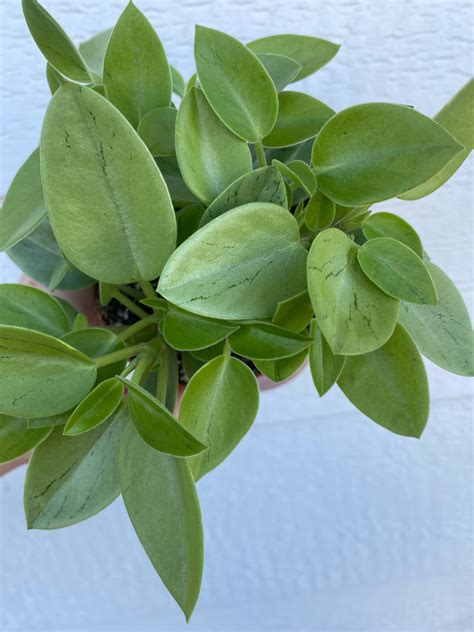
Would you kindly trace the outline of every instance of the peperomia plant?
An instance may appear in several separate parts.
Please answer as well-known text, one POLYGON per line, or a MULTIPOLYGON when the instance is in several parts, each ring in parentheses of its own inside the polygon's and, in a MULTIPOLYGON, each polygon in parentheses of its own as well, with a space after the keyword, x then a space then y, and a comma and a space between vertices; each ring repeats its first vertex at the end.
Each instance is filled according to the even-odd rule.
POLYGON ((428 418, 429 392, 421 354, 448 371, 472 376, 472 329, 465 305, 451 280, 429 259, 414 228, 386 209, 372 213, 371 205, 397 197, 414 201, 434 191, 453 175, 473 147, 474 81, 470 81, 432 120, 405 104, 363 103, 337 113, 315 97, 287 88, 327 64, 339 47, 322 39, 299 35, 275 35, 244 44, 219 31, 197 26, 195 42, 196 73, 187 83, 169 63, 159 38, 143 14, 130 2, 113 28, 76 47, 54 20, 35 0, 23 0, 24 14, 32 36, 47 60, 47 79, 53 95, 44 120, 40 144, 16 175, 0 212, 0 245, 26 273, 51 290, 96 286, 102 309, 102 325, 95 326, 66 302, 32 286, 0 285, 0 461, 7 463, 34 448, 26 479, 25 508, 29 528, 52 529, 71 525, 96 514, 121 494, 134 528, 156 571, 189 620, 199 595, 203 561, 201 517, 195 482, 223 462, 249 430, 259 409, 258 375, 283 382, 308 362, 320 397, 336 384, 363 414, 395 433, 420 438, 428 418))

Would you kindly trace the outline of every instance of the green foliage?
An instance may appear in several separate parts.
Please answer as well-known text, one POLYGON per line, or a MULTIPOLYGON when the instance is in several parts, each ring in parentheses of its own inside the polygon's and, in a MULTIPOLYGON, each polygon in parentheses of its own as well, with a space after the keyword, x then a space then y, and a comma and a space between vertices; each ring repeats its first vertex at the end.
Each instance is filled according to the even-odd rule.
POLYGON ((66 300, 28 286, 0 285, 0 462, 10 461, 34 449, 25 485, 25 511, 30 528, 57 529, 90 517, 122 494, 132 525, 158 574, 189 620, 199 596, 203 562, 203 534, 195 481, 223 463, 249 430, 257 415, 261 375, 279 383, 294 375, 308 361, 316 392, 322 397, 335 383, 365 416, 397 434, 420 437, 428 417, 428 386, 420 353, 449 371, 465 376, 474 374, 472 325, 460 294, 446 275, 426 258, 420 236, 404 219, 386 211, 372 213, 371 204, 398 196, 410 201, 431 193, 451 177, 473 148, 471 80, 432 120, 412 108, 384 103, 360 104, 337 113, 313 96, 285 88, 323 67, 338 52, 339 45, 306 35, 271 35, 245 45, 217 30, 197 26, 195 40, 196 73, 187 81, 169 64, 160 39, 144 15, 129 2, 115 26, 76 46, 36 0, 22 0, 28 27, 47 61, 46 76, 52 95, 43 126, 40 146, 19 169, 0 211, 0 246, 30 276, 50 291, 86 289, 101 303, 103 322, 95 327, 99 313, 80 314, 66 300))

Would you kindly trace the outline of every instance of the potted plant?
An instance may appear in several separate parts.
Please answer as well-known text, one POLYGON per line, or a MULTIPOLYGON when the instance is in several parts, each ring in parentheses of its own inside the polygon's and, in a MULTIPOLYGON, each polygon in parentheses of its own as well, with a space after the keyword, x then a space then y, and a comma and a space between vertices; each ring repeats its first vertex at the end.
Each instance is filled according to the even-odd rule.
POLYGON ((16 175, 0 212, 0 245, 44 290, 24 285, 0 285, 0 462, 9 462, 33 450, 25 485, 25 511, 29 528, 52 529, 68 526, 98 513, 121 494, 137 535, 162 580, 189 620, 199 595, 203 561, 201 516, 195 483, 221 463, 248 432, 257 414, 261 375, 276 383, 288 379, 308 361, 320 397, 335 385, 369 418, 393 432, 420 438, 428 418, 429 391, 421 354, 456 375, 472 375, 472 330, 465 305, 451 280, 430 260, 416 231, 403 219, 385 210, 372 212, 372 205, 396 197, 414 201, 436 190, 453 175, 472 150, 474 83, 470 81, 432 120, 407 105, 376 103, 357 105, 337 113, 316 98, 287 87, 319 69, 337 53, 337 44, 301 35, 273 35, 245 45, 217 30, 197 26, 195 44, 197 73, 187 83, 168 62, 160 40, 143 14, 130 2, 112 30, 100 34, 76 48, 53 18, 35 0, 22 0, 29 31, 47 60, 47 79, 53 95, 44 120, 40 145, 16 175), (94 319, 48 291, 85 289, 101 309, 94 319))

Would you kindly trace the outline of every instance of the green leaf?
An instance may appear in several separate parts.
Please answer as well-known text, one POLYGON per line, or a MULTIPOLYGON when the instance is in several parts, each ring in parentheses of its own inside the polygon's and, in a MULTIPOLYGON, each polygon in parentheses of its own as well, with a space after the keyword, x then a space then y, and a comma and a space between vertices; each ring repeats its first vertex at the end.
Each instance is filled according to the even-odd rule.
POLYGON ((50 91, 52 95, 58 90, 65 81, 65 79, 51 64, 47 63, 46 70, 46 77, 50 91))
POLYGON ((162 176, 152 157, 134 130, 108 101, 93 91, 70 83, 64 85, 54 96, 47 110, 41 138, 41 156, 42 174, 46 203, 56 237, 67 258, 82 271, 98 280, 115 284, 130 283, 141 279, 150 280, 159 276, 164 263, 174 249, 176 238, 176 222, 170 197, 162 176))
POLYGON ((103 82, 109 99, 135 127, 145 115, 156 108, 165 107, 171 105, 172 89, 172 80, 170 68, 161 41, 146 17, 133 3, 129 2, 119 19, 110 37, 104 60, 103 82))
POLYGON ((69 320, 61 304, 53 297, 34 287, 16 284, 2 284, 0 288, 0 324, 9 325, 31 329, 56 337, 60 337, 70 330, 69 320))
POLYGON ((58 414, 70 409, 82 399, 90 390, 96 380, 96 369, 92 360, 59 340, 45 334, 23 328, 0 325, 0 346, 2 353, 0 357, 0 413, 20 417, 44 417, 58 414))
MULTIPOLYGON (((68 333, 61 338, 65 342, 90 358, 97 359, 114 351, 124 348, 124 344, 117 341, 117 336, 109 329, 92 327, 85 329, 78 329, 68 333)), ((97 381, 101 382, 113 377, 125 368, 126 361, 122 360, 113 364, 99 368, 97 372, 97 381)))
POLYGON ((334 202, 325 196, 319 189, 311 198, 306 207, 305 214, 305 224, 311 231, 320 230, 326 228, 332 224, 335 218, 336 208, 334 202))
POLYGON ((260 360, 272 360, 292 356, 309 347, 312 343, 312 339, 306 336, 266 322, 256 322, 242 325, 239 329, 229 336, 229 342, 232 349, 237 354, 248 358, 260 360))
POLYGON ((379 287, 389 295, 404 301, 421 304, 437 304, 437 292, 429 271, 421 258, 410 248, 404 244, 392 238, 380 237, 366 242, 358 251, 358 261, 365 274, 379 287))
POLYGON ((171 107, 162 107, 150 111, 140 120, 137 131, 139 135, 145 143, 153 156, 167 156, 175 154, 175 133, 177 110, 171 107))
POLYGON ((186 88, 184 79, 181 74, 174 66, 170 65, 170 69, 171 73, 172 81, 173 92, 180 97, 184 97, 185 92, 185 88, 186 88))
POLYGON ((436 364, 449 371, 459 375, 470 376, 474 375, 473 356, 473 333, 468 311, 455 285, 443 271, 431 262, 425 262, 437 289, 438 297, 438 305, 418 305, 406 303, 402 303, 400 309, 400 322, 412 337, 423 355, 436 364))
POLYGON ((300 80, 314 73, 330 61, 336 54, 341 46, 323 39, 302 35, 296 35, 285 34, 269 36, 252 41, 247 45, 254 53, 268 53, 284 55, 298 62, 302 67, 296 76, 294 82, 300 80))
POLYGON ((46 209, 44 201, 40 170, 39 150, 37 148, 25 162, 17 173, 10 186, 0 210, 0 250, 4 251, 16 244, 33 232, 46 215, 46 209))
POLYGON ((258 58, 263 65, 274 82, 276 90, 279 92, 295 79, 302 67, 298 62, 284 55, 267 53, 256 54, 258 58))
POLYGON ((205 363, 215 358, 224 354, 225 342, 221 341, 213 346, 198 350, 193 350, 191 353, 194 357, 200 361, 205 363))
POLYGON ((189 353, 183 352, 181 358, 182 356, 183 370, 188 382, 194 374, 203 366, 205 362, 200 360, 189 353))
POLYGON ((275 159, 271 163, 276 166, 282 175, 289 178, 296 186, 302 188, 309 196, 313 195, 316 188, 316 176, 309 166, 303 160, 293 160, 286 164, 282 163, 279 160, 275 159))
POLYGON ((48 288, 48 291, 52 292, 57 289, 68 273, 74 267, 66 259, 64 256, 61 256, 57 266, 52 275, 50 281, 48 288))
POLYGON ((113 29, 109 28, 97 34, 86 41, 82 42, 79 46, 79 51, 88 66, 98 77, 102 77, 103 73, 104 58, 110 39, 113 29))
POLYGON ((283 382, 287 380, 301 368, 305 362, 308 354, 306 349, 291 357, 276 359, 278 360, 256 360, 254 363, 256 368, 264 375, 274 382, 283 382))
POLYGON ((429 409, 429 391, 425 368, 414 342, 401 326, 397 325, 391 338, 380 348, 368 354, 347 358, 344 369, 337 383, 346 396, 361 412, 380 425, 397 434, 419 438, 427 424, 429 409))
POLYGON ((140 386, 123 378, 119 378, 128 387, 128 407, 135 426, 143 439, 149 445, 158 451, 180 457, 189 457, 205 450, 207 446, 202 443, 180 423, 162 403, 140 386))
POLYGON ((358 264, 357 257, 358 248, 341 230, 331 228, 319 233, 313 243, 308 258, 308 289, 319 325, 334 354, 353 355, 367 353, 383 345, 392 334, 397 320, 399 302, 386 294, 368 279, 358 264))
MULTIPOLYGON (((45 286, 49 286, 56 270, 63 258, 60 248, 55 239, 48 219, 44 219, 34 231, 27 237, 7 251, 8 256, 20 267, 25 274, 45 286)), ((74 290, 84 288, 92 285, 94 280, 76 269, 69 271, 57 287, 62 290, 74 290)))
POLYGON ((416 200, 430 194, 444 184, 459 168, 467 158, 474 146, 474 120, 472 114, 474 107, 474 79, 470 79, 463 87, 442 109, 433 119, 442 126, 457 140, 465 147, 437 173, 425 182, 400 196, 403 200, 416 200))
POLYGON ((120 451, 119 472, 121 491, 128 514, 139 539, 153 566, 189 621, 199 595, 203 563, 203 537, 200 507, 188 461, 158 452, 145 443, 131 424, 124 433, 120 451))
POLYGON ((263 144, 268 147, 284 147, 294 145, 309 139, 315 137, 322 127, 335 113, 332 109, 320 101, 311 96, 300 92, 288 91, 278 94, 279 104, 278 116, 274 128, 263 140, 263 144))
POLYGON ((70 329, 73 329, 76 319, 79 315, 79 313, 75 307, 70 304, 67 300, 59 296, 55 296, 56 300, 60 303, 65 313, 68 320, 70 329))
POLYGON ((28 429, 45 428, 51 428, 57 426, 63 426, 66 424, 69 417, 72 411, 68 411, 68 412, 53 416, 34 419, 29 418, 27 421, 27 425, 28 429))
POLYGON ((121 407, 116 413, 113 418, 99 427, 78 437, 64 437, 61 427, 55 428, 47 439, 35 450, 28 468, 25 485, 24 502, 28 528, 43 529, 54 529, 66 527, 86 519, 98 513, 116 499, 120 492, 119 486, 117 460, 121 437, 129 418, 125 407, 121 407))
POLYGON ((49 63, 61 73, 67 77, 76 81, 83 82, 90 82, 90 75, 87 66, 79 52, 61 27, 45 9, 35 0, 22 0, 23 13, 30 32, 38 47, 49 63))
POLYGON ((346 357, 339 355, 335 355, 332 351, 315 319, 312 319, 310 334, 314 339, 309 351, 309 357, 310 369, 313 381, 319 395, 321 398, 336 383, 345 365, 346 357))
POLYGON ((186 388, 181 402, 179 415, 181 423, 208 445, 209 449, 204 453, 188 460, 196 480, 200 478, 220 464, 236 447, 251 427, 257 414, 259 401, 258 383, 251 369, 238 359, 220 356, 212 360, 194 374, 186 388))
POLYGON ((213 319, 209 319, 180 309, 174 306, 170 306, 163 325, 163 334, 166 341, 169 345, 175 349, 182 350, 189 350, 202 349, 213 345, 222 340, 235 331, 239 325, 233 325, 226 322, 213 319))
POLYGON ((179 247, 167 262, 160 278, 158 290, 166 299, 184 309, 204 316, 228 320, 241 320, 271 317, 279 302, 303 290, 306 284, 304 271, 307 255, 305 248, 300 243, 299 230, 295 218, 284 208, 269 203, 252 203, 227 212, 202 228, 179 247))
POLYGON ((363 233, 368 240, 382 237, 386 237, 398 240, 413 250, 418 256, 423 257, 423 248, 420 238, 415 230, 404 220, 398 216, 387 212, 380 212, 372 215, 365 223, 363 227, 363 233))
POLYGON ((91 430, 106 421, 116 410, 119 406, 122 400, 124 389, 123 384, 115 378, 111 378, 97 385, 76 408, 70 417, 62 434, 70 436, 76 436, 91 430))
POLYGON ((287 196, 284 181, 278 169, 274 166, 267 166, 252 171, 242 176, 228 186, 207 208, 201 220, 201 227, 213 219, 232 209, 245 204, 253 202, 264 202, 273 203, 284 207, 288 206, 287 196))
POLYGON ((27 419, 4 415, 0 415, 0 463, 5 463, 16 459, 33 449, 47 437, 53 428, 41 428, 29 429, 27 419))
POLYGON ((177 211, 176 215, 178 234, 177 245, 179 245, 192 235, 198 229, 205 210, 203 206, 199 204, 191 204, 177 211))
POLYGON ((272 129, 276 120, 278 109, 277 93, 272 79, 259 59, 244 45, 232 37, 219 31, 201 26, 196 26, 195 43, 195 58, 200 85, 210 104, 224 124, 238 136, 249 142, 254 143, 266 136, 272 129))
POLYGON ((310 322, 314 314, 312 304, 306 289, 301 292, 283 301, 279 302, 272 319, 273 324, 295 332, 300 332, 304 330, 310 322))
POLYGON ((179 109, 176 125, 176 150, 178 162, 184 180, 189 189, 202 201, 207 204, 213 200, 230 184, 237 178, 251 170, 252 160, 248 145, 229 130, 214 113, 202 91, 193 87, 185 95, 179 109))
POLYGON ((163 175, 171 197, 175 205, 180 207, 188 204, 199 203, 198 199, 186 186, 183 179, 175 156, 168 157, 160 157, 155 159, 163 175))
POLYGON ((337 114, 326 123, 317 136, 313 148, 312 160, 320 188, 328 197, 345 206, 357 206, 382 201, 399 195, 425 181, 441 170, 463 147, 437 123, 409 107, 384 103, 370 103, 351 107, 337 114))

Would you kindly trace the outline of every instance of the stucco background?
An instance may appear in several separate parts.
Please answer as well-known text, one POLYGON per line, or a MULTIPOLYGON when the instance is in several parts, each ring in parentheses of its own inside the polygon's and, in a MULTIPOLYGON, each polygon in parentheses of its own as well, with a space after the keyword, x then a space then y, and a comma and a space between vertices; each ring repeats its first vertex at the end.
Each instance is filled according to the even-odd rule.
MULTIPOLYGON (((378 427, 353 409, 336 388, 319 401, 307 371, 286 387, 263 394, 259 417, 247 438, 223 466, 199 484, 206 535, 206 565, 201 599, 189 628, 157 579, 129 526, 121 500, 88 522, 57 532, 26 532, 22 511, 23 467, 1 480, 0 585, 0 629, 7 631, 92 631, 185 630, 383 631, 412 632, 447 630, 462 632, 472 629, 472 389, 467 379, 450 375, 428 363, 433 404, 428 428, 420 441, 397 437, 378 427)), ((310 33, 344 44, 333 62, 300 86, 338 110, 355 103, 377 100, 407 103, 432 116, 472 73, 473 7, 468 0, 438 0, 136 0, 158 30, 172 62, 188 77, 192 71, 193 24, 201 23, 229 32, 245 41, 274 32, 310 33)), ((2 0, 0 9, 1 75, 1 145, 0 194, 4 194, 11 178, 38 141, 42 116, 49 97, 44 77, 44 63, 23 22, 19 0, 2 0)), ((419 230, 429 255, 454 279, 472 308, 472 161, 440 191, 417 203, 386 202, 379 209, 399 212, 419 230)), ((126 1, 44 0, 45 4, 76 42, 114 24, 126 1)), ((5 255, 0 255, 0 282, 14 282, 20 273, 5 255)))

